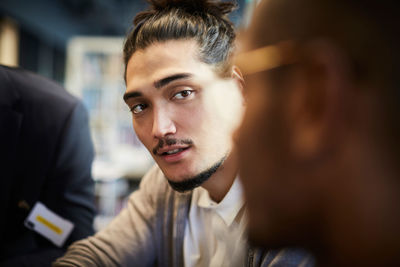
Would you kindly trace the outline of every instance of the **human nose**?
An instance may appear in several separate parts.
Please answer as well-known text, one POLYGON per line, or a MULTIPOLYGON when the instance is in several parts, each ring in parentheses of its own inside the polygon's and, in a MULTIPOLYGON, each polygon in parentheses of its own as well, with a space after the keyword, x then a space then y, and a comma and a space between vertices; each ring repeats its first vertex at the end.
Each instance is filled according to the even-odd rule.
POLYGON ((156 109, 155 111, 154 109, 154 114, 152 132, 153 137, 158 138, 163 138, 168 135, 173 134, 176 132, 176 128, 170 114, 164 109, 156 109))

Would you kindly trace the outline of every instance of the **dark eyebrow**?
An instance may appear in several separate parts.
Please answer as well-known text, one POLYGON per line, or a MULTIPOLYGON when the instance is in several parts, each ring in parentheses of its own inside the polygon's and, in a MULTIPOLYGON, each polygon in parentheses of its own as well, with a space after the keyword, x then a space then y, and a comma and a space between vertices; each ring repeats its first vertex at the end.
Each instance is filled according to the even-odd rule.
MULTIPOLYGON (((178 74, 175 74, 159 80, 159 81, 154 82, 154 86, 158 89, 159 89, 176 80, 182 79, 186 79, 192 77, 192 75, 188 73, 182 73, 178 74)), ((125 102, 130 98, 140 97, 144 95, 140 92, 128 92, 124 94, 123 98, 125 102)))
POLYGON ((130 98, 132 98, 139 97, 143 95, 141 92, 128 92, 124 94, 123 98, 125 102, 130 98))
POLYGON ((155 82, 154 83, 155 88, 159 89, 176 80, 182 79, 186 79, 191 77, 192 75, 188 73, 182 73, 178 74, 172 75, 155 82))

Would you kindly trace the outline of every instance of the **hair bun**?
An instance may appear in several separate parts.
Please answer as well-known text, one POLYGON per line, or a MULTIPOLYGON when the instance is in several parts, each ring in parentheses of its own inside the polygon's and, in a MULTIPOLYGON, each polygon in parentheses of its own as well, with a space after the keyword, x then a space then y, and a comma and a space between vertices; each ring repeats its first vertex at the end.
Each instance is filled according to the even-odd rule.
POLYGON ((152 9, 156 11, 162 11, 169 10, 173 8, 177 8, 182 9, 190 13, 209 13, 215 16, 219 16, 221 17, 228 14, 237 8, 237 4, 233 2, 227 2, 211 0, 147 0, 150 4, 152 9))

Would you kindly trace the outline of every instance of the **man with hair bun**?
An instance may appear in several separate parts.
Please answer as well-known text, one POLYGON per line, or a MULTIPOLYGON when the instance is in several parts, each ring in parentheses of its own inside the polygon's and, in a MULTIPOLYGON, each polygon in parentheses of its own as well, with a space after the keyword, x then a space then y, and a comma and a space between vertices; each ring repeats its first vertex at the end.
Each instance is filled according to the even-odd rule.
POLYGON ((56 262, 55 266, 250 266, 309 266, 313 262, 304 252, 290 249, 266 251, 249 247, 246 241, 245 227, 246 221, 241 185, 237 177, 237 154, 234 150, 231 136, 241 120, 245 106, 242 92, 244 82, 239 69, 231 64, 232 55, 234 51, 235 30, 227 15, 236 7, 232 2, 180 0, 160 1, 152 0, 150 9, 138 14, 134 20, 135 27, 127 36, 124 48, 126 91, 123 98, 132 113, 134 130, 141 141, 150 152, 157 164, 143 177, 139 190, 132 194, 127 206, 107 228, 92 237, 72 245, 65 256, 56 262))

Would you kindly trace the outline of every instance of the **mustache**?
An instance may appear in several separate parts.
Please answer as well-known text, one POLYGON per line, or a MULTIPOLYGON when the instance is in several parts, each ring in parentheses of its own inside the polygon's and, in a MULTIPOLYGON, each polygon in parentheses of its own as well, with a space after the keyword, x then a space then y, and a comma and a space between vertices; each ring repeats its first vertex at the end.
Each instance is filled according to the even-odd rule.
POLYGON ((158 150, 162 148, 166 145, 168 146, 177 144, 181 144, 192 145, 193 143, 193 141, 189 139, 183 139, 167 138, 163 138, 165 139, 160 139, 158 143, 152 150, 153 154, 156 155, 157 155, 158 150))

